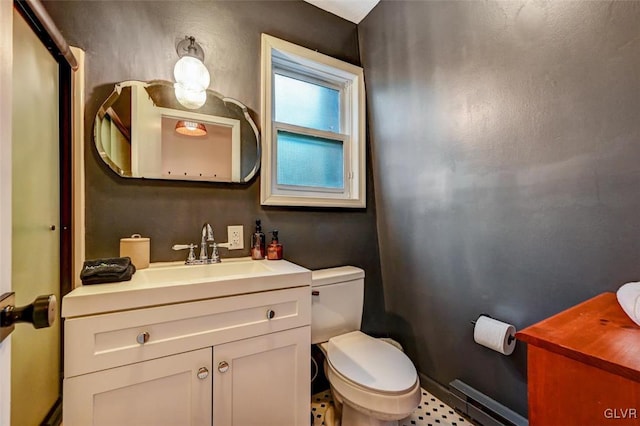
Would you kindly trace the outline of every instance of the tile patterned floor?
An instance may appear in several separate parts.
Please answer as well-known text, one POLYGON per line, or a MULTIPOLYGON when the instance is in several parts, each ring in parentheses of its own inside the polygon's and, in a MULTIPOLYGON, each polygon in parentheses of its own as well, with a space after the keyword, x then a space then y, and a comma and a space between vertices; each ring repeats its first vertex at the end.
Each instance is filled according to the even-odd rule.
MULTIPOLYGON (((457 413, 450 407, 428 392, 423 389, 421 403, 411 416, 398 422, 400 426, 473 426, 474 424, 464 418, 457 413)), ((318 426, 325 425, 324 418, 325 413, 328 407, 332 402, 331 396, 329 390, 312 395, 311 409, 314 416, 314 426, 318 426)))
POLYGON ((327 408, 332 403, 332 399, 329 390, 328 390, 312 395, 311 408, 311 412, 314 416, 313 426, 325 425, 324 419, 327 408))

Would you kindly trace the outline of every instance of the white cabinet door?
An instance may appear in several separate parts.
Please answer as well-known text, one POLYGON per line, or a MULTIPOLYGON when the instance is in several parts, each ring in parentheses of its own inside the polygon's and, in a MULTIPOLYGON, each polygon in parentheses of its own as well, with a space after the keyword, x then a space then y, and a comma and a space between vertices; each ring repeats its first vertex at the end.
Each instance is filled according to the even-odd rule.
POLYGON ((211 406, 212 376, 211 372, 212 348, 198 350, 110 369, 66 379, 64 383, 63 414, 63 422, 65 426, 123 426, 127 425, 136 426, 150 425, 192 426, 211 425, 211 406))
POLYGON ((214 426, 288 426, 309 424, 310 408, 310 326, 298 328, 220 345, 214 347, 214 363, 213 414, 214 426))

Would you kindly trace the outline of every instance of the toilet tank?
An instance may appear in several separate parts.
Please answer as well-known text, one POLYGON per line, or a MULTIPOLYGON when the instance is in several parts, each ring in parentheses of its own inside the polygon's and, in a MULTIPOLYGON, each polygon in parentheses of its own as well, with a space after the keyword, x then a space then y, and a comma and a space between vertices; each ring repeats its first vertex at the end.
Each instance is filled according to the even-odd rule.
POLYGON ((360 329, 362 318, 364 295, 364 270, 351 266, 339 267, 312 271, 312 303, 311 326, 311 340, 314 344, 328 341, 332 337, 360 329))

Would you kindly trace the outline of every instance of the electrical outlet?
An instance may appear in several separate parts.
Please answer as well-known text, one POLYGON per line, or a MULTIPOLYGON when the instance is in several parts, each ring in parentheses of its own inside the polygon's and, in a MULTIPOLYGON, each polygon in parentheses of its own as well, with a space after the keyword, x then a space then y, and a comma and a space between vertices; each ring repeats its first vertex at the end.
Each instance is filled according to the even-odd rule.
POLYGON ((227 249, 232 250, 244 249, 244 240, 243 225, 229 225, 227 228, 228 234, 228 238, 227 240, 229 245, 227 249))

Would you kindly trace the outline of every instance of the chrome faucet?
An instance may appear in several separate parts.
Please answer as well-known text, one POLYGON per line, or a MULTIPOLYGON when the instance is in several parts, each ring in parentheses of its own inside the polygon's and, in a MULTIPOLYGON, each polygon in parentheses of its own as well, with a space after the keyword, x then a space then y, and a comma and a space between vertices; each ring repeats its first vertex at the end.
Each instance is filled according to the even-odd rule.
POLYGON ((208 252, 208 242, 214 242, 213 229, 209 223, 206 223, 202 226, 201 235, 200 253, 199 260, 203 263, 209 263, 208 252))
POLYGON ((196 244, 177 244, 171 247, 175 250, 189 249, 189 253, 185 264, 190 265, 198 265, 216 263, 220 263, 220 257, 218 251, 218 246, 215 241, 212 227, 209 223, 206 223, 202 226, 201 235, 200 253, 199 258, 195 257, 194 249, 198 247, 196 244), (211 257, 208 256, 208 247, 212 247, 211 257))

